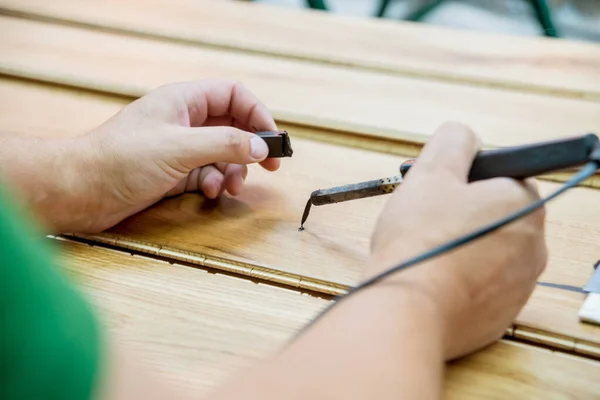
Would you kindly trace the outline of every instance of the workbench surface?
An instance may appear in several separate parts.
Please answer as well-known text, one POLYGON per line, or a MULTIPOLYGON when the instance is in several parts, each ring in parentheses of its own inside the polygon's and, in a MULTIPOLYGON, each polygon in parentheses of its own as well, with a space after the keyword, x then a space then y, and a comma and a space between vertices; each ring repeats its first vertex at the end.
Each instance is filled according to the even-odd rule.
MULTIPOLYGON (((0 128, 25 134, 52 137, 79 135, 98 126, 131 100, 166 82, 225 76, 241 80, 269 106, 280 128, 290 131, 295 156, 283 160, 281 171, 272 175, 252 166, 243 195, 207 203, 201 195, 189 194, 166 200, 99 235, 86 236, 71 232, 54 239, 68 271, 97 305, 111 330, 140 351, 156 371, 176 383, 205 393, 240 367, 275 350, 325 306, 329 295, 340 294, 358 282, 368 251, 369 235, 386 197, 368 199, 314 209, 302 234, 297 229, 306 199, 314 189, 395 175, 401 162, 416 155, 433 130, 444 121, 455 118, 472 126, 489 146, 515 145, 587 132, 600 133, 600 45, 542 38, 506 37, 396 22, 355 19, 317 12, 288 10, 237 1, 186 0, 151 0, 142 8, 133 0, 88 3, 75 0, 42 1, 0 0, 0 128)), ((451 366, 446 377, 447 398, 594 398, 600 390, 600 327, 578 322, 577 313, 586 295, 560 288, 539 286, 502 341, 451 366)), ((600 254, 600 176, 549 204, 547 234, 551 260, 540 280, 546 283, 584 287, 600 254)), ((556 189, 565 175, 546 176, 539 184, 544 194, 556 189)))

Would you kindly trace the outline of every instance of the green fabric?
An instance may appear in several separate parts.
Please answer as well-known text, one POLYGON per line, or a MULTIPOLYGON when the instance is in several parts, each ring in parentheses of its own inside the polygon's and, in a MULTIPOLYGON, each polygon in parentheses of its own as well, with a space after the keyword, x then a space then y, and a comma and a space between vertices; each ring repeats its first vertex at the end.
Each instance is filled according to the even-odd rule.
POLYGON ((0 399, 6 400, 43 399, 62 399, 75 400, 91 398, 99 369, 100 353, 100 330, 91 308, 81 295, 70 284, 54 262, 49 240, 33 229, 33 225, 16 206, 16 201, 10 199, 0 182, 0 399))

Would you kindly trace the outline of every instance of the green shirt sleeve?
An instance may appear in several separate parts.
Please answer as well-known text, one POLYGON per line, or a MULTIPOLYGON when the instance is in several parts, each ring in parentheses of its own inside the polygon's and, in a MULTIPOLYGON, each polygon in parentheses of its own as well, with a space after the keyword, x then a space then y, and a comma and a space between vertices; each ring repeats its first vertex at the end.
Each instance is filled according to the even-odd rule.
POLYGON ((22 211, 17 208, 14 199, 9 199, 6 190, 0 183, 0 398, 4 400, 43 399, 52 400, 57 399, 74 400, 91 398, 99 369, 100 351, 100 330, 91 308, 81 295, 68 281, 54 261, 50 246, 51 241, 35 230, 34 226, 22 211))

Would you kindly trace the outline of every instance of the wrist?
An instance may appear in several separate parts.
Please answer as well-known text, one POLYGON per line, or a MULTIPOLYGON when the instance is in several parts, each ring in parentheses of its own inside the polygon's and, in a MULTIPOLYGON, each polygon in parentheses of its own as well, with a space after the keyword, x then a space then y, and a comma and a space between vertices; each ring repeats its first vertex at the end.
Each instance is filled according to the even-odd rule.
POLYGON ((88 137, 81 136, 66 140, 56 152, 60 163, 59 171, 64 171, 64 179, 55 182, 55 189, 60 197, 56 205, 57 219, 54 225, 60 232, 83 232, 88 230, 100 208, 100 186, 102 181, 98 167, 98 157, 88 137))
POLYGON ((372 354, 371 365, 378 360, 387 359, 387 363, 380 367, 387 370, 388 377, 396 381, 402 391, 401 397, 428 399, 440 398, 446 355, 445 347, 446 341, 445 325, 436 302, 432 301, 431 297, 418 286, 399 280, 377 282, 373 287, 365 289, 365 293, 357 293, 352 318, 358 318, 364 330, 359 336, 369 343, 368 351, 372 354))
POLYGON ((3 168, 12 184, 18 191, 35 215, 45 227, 55 233, 85 230, 88 225, 92 208, 93 194, 90 175, 93 171, 92 153, 86 137, 68 138, 53 138, 47 139, 27 137, 14 137, 9 141, 8 151, 4 156, 3 168))
POLYGON ((400 282, 382 281, 343 299, 299 338, 283 355, 287 365, 306 365, 312 361, 314 368, 297 371, 287 376, 302 376, 303 381, 311 382, 318 387, 335 386, 340 397, 366 398, 374 392, 385 393, 385 398, 403 398, 436 399, 440 397, 444 368, 443 327, 438 316, 436 305, 418 289, 400 282), (337 383, 327 374, 332 370, 336 371, 337 383), (345 380, 345 377, 360 376, 359 380, 345 380), (314 364, 315 354, 320 354, 318 362, 314 364), (326 348, 325 352, 315 350, 326 348), (375 368, 378 374, 372 373, 375 368))
MULTIPOLYGON (((389 276, 374 285, 382 292, 387 287, 397 292, 396 296, 402 297, 399 301, 403 302, 404 307, 411 303, 417 319, 421 320, 427 318, 434 320, 437 331, 440 335, 444 357, 447 359, 453 342, 452 332, 454 328, 457 310, 463 309, 468 300, 458 278, 447 272, 452 270, 451 265, 455 260, 447 257, 428 261, 413 266, 389 276)), ((381 253, 374 253, 370 259, 369 266, 365 272, 365 279, 369 279, 399 265, 417 255, 421 251, 417 250, 410 252, 397 249, 389 254, 381 253), (408 254, 404 257, 398 257, 403 254, 408 254)))
POLYGON ((368 309, 377 310, 376 316, 392 319, 391 323, 397 322, 398 326, 404 326, 408 320, 410 329, 426 332, 427 342, 439 342, 442 346, 445 341, 445 323, 444 314, 437 300, 426 287, 420 285, 418 281, 389 277, 355 294, 344 301, 353 302, 355 307, 359 307, 364 310, 368 309))
POLYGON ((438 303, 431 295, 428 290, 417 283, 407 280, 386 278, 365 291, 372 291, 369 295, 374 303, 378 303, 380 309, 387 309, 397 315, 401 315, 405 318, 415 318, 414 323, 415 326, 422 324, 434 329, 435 335, 442 339, 444 335, 443 315, 441 311, 438 303))

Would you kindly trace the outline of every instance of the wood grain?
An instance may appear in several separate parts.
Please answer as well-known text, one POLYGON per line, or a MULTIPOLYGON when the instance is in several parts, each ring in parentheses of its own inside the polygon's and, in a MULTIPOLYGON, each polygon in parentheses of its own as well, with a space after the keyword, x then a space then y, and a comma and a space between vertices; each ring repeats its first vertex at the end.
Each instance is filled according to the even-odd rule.
POLYGON ((27 135, 49 137, 61 137, 81 135, 95 128, 115 114, 130 101, 113 96, 109 96, 82 91, 66 90, 55 86, 39 84, 32 82, 8 79, 0 77, 0 111, 1 115, 0 130, 6 132, 12 132, 27 135))
POLYGON ((450 29, 429 25, 403 23, 396 20, 377 20, 352 18, 337 14, 295 10, 254 3, 247 4, 238 1, 186 0, 148 0, 143 7, 133 0, 82 2, 78 0, 58 0, 50 2, 43 0, 0 0, 0 12, 39 18, 49 18, 151 37, 219 47, 258 54, 270 54, 290 58, 423 78, 486 86, 492 86, 581 98, 600 101, 600 46, 590 43, 542 38, 516 37, 450 29))
POLYGON ((600 103, 421 80, 355 70, 349 70, 302 62, 174 44, 11 18, 1 17, 0 72, 134 96, 143 94, 157 86, 173 81, 221 77, 241 80, 263 100, 279 120, 360 133, 367 136, 381 137, 422 144, 440 124, 448 120, 458 120, 468 124, 479 133, 487 145, 499 146, 520 144, 600 130, 600 103))
MULTIPOLYGON (((59 85, 9 77, 0 75, 0 88, 3 94, 0 100, 4 113, 2 131, 17 131, 24 134, 34 134, 39 131, 41 135, 50 136, 67 136, 81 134, 96 127, 116 113, 120 108, 130 102, 134 98, 114 96, 114 94, 98 93, 87 90, 67 90, 59 85), (38 121, 52 121, 56 119, 55 115, 65 113, 59 109, 63 107, 67 110, 76 110, 82 106, 89 114, 87 119, 73 119, 67 124, 60 121, 53 121, 53 127, 59 129, 53 133, 48 125, 39 125, 38 121), (35 104, 44 104, 39 108, 29 107, 28 103, 32 94, 36 99, 35 104), (69 93, 69 96, 63 96, 61 102, 55 103, 56 93, 69 93), (84 99, 83 105, 78 102, 80 98, 84 99)), ((279 122, 279 128, 293 132, 294 136, 362 149, 369 149, 374 151, 416 156, 420 150, 420 146, 382 139, 368 140, 363 136, 345 132, 332 132, 325 129, 317 129, 293 123, 279 122)), ((594 184, 593 179, 589 184, 594 184)))
MULTIPOLYGON (((281 171, 270 174, 252 166, 244 193, 235 199, 225 196, 216 201, 205 201, 201 195, 190 194, 163 201, 150 209, 125 221, 103 236, 111 243, 131 247, 137 250, 190 260, 194 257, 201 263, 208 257, 214 268, 235 269, 237 273, 262 276, 266 279, 279 280, 289 285, 326 292, 340 293, 348 286, 358 282, 368 253, 370 233, 387 197, 373 198, 315 208, 306 226, 307 230, 301 233, 297 229, 306 199, 314 189, 382 177, 395 174, 402 158, 292 138, 295 151, 293 158, 284 160, 281 171)), ((547 237, 551 260, 542 280, 582 287, 591 275, 593 263, 598 259, 598 243, 600 239, 600 214, 594 212, 600 202, 600 191, 578 187, 551 203, 548 208, 547 237)), ((0 111, 0 126, 8 124, 18 131, 20 122, 26 127, 32 124, 19 115, 32 116, 48 102, 51 112, 42 112, 36 117, 37 135, 54 135, 64 129, 72 134, 70 127, 92 126, 116 112, 123 102, 118 100, 111 106, 108 98, 93 96, 88 99, 82 93, 72 98, 72 90, 40 88, 34 85, 5 80, 0 82, 0 99, 19 98, 22 106, 9 112, 0 111)), ((572 340, 600 344, 600 328, 577 322, 577 312, 583 301, 583 295, 551 288, 538 288, 530 302, 518 319, 518 325, 568 336, 572 340)), ((540 183, 544 194, 556 188, 556 184, 540 183)))
MULTIPOLYGON (((326 305, 327 301, 266 285, 257 285, 248 281, 145 258, 73 243, 60 243, 61 259, 75 282, 81 286, 99 311, 104 322, 119 339, 136 350, 153 371, 179 387, 191 389, 200 397, 222 383, 233 373, 274 352, 326 305)), ((590 399, 600 391, 600 384, 596 378, 600 372, 600 363, 580 359, 505 341, 501 341, 486 349, 449 365, 446 376, 445 398, 543 399, 590 399)))

